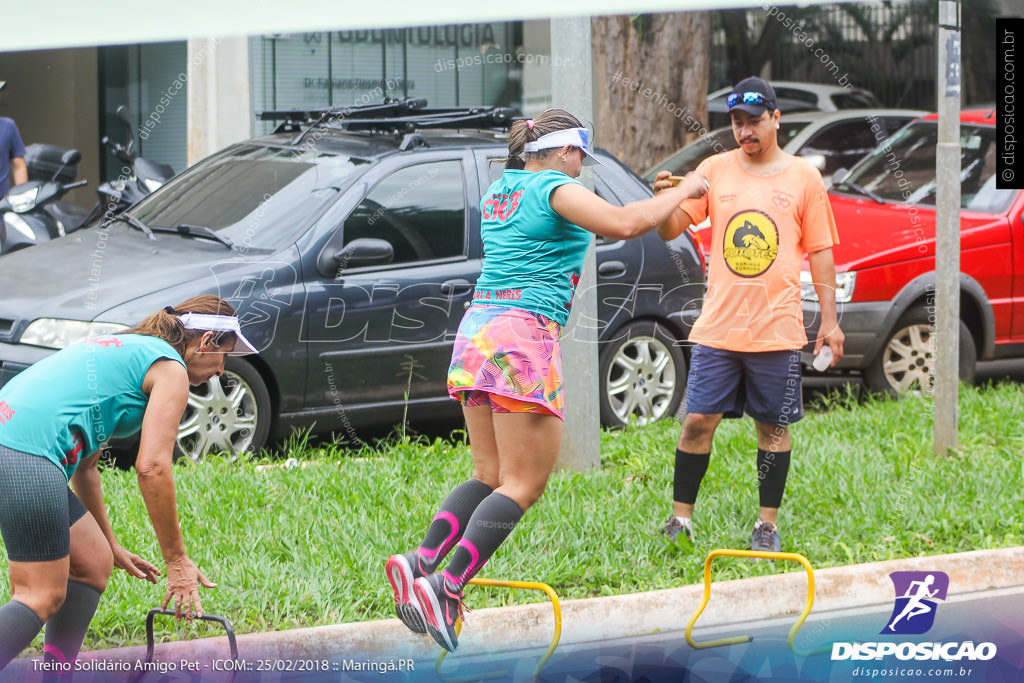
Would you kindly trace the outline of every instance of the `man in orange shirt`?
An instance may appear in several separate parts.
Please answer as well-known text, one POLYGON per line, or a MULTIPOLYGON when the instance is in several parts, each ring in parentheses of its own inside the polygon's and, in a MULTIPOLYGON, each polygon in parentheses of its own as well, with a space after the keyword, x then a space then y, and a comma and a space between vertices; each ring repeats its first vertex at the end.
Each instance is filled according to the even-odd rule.
MULTIPOLYGON (((707 289, 702 311, 688 338, 693 342, 686 397, 686 415, 676 453, 672 516, 662 531, 673 541, 681 533, 692 539, 691 519, 700 484, 707 469, 715 430, 723 417, 742 417, 745 412, 754 418, 758 440, 757 463, 760 509, 751 540, 753 550, 780 551, 781 543, 776 523, 789 468, 791 446, 788 426, 803 417, 800 350, 807 342, 802 319, 800 273, 803 257, 807 257, 821 309, 821 322, 813 353, 829 345, 835 364, 842 357, 844 336, 838 325, 835 301, 835 274, 832 247, 839 240, 824 184, 818 169, 780 149, 777 139, 780 117, 773 88, 761 78, 747 78, 738 83, 726 99, 739 149, 709 157, 696 170, 707 178, 711 189, 702 198, 685 200, 657 230, 667 241, 710 216, 713 234, 707 289)), ((672 186, 666 170, 654 182, 655 193, 672 186)))

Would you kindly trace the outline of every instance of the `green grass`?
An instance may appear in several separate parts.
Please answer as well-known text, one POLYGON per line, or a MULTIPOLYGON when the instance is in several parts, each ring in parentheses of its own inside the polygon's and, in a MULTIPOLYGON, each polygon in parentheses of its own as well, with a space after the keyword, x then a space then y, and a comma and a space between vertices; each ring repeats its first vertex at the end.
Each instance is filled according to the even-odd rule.
MULTIPOLYGON (((204 610, 229 617, 238 634, 393 617, 390 592, 381 567, 389 553, 414 548, 443 496, 470 474, 468 448, 459 442, 420 443, 407 438, 357 452, 293 442, 290 453, 307 463, 302 469, 256 468, 257 463, 212 463, 176 469, 181 522, 190 555, 218 587, 202 591, 204 610)), ((780 522, 784 550, 804 553, 816 568, 889 559, 1019 545, 1024 437, 1024 386, 1008 384, 985 388, 963 387, 960 399, 960 449, 945 457, 933 455, 929 403, 919 398, 888 401, 839 395, 823 401, 793 428, 794 456, 780 522)), ((746 548, 757 508, 754 425, 747 420, 722 422, 694 521, 698 541, 692 551, 666 544, 656 532, 670 511, 673 452, 679 429, 672 420, 646 428, 602 433, 602 469, 584 474, 561 472, 551 478, 547 492, 480 575, 545 581, 566 600, 674 587, 700 581, 704 556, 716 547, 746 548)), ((144 643, 144 612, 161 601, 164 589, 115 572, 85 643, 87 650, 144 643)), ((160 555, 132 472, 106 470, 103 479, 112 524, 122 544, 159 564, 160 555)), ((715 567, 717 580, 801 569, 728 559, 715 567)), ((474 587, 467 601, 474 608, 538 600, 535 596, 474 587)), ((183 637, 165 632, 162 639, 183 637)))

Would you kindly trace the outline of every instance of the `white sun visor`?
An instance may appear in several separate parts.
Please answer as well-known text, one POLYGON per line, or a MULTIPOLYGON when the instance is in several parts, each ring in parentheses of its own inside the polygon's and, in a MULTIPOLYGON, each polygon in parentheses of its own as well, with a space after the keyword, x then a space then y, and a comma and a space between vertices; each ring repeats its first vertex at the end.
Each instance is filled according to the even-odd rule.
POLYGON ((238 356, 258 353, 257 349, 245 338, 241 331, 238 318, 233 316, 193 313, 180 314, 179 319, 186 329, 235 333, 236 341, 232 350, 227 352, 227 355, 238 356))
POLYGON ((590 131, 586 128, 572 128, 555 131, 541 136, 538 140, 526 143, 524 149, 525 153, 535 153, 545 149, 560 148, 566 145, 570 145, 580 148, 585 154, 584 163, 591 162, 604 165, 602 161, 589 150, 590 131))

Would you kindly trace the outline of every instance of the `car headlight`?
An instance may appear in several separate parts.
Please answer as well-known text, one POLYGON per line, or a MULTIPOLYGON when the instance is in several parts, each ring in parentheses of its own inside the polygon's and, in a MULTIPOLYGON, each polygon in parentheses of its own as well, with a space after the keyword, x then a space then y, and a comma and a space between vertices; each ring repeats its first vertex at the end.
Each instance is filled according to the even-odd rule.
POLYGON ((92 337, 129 329, 126 325, 114 323, 92 322, 47 318, 40 318, 30 323, 20 339, 20 343, 48 348, 61 349, 73 343, 92 337))
POLYGON ((150 193, 154 192, 164 184, 163 181, 155 179, 149 178, 143 178, 143 183, 150 193))
POLYGON ((15 213, 11 212, 4 212, 3 219, 5 225, 16 230, 23 235, 29 240, 35 241, 36 237, 31 227, 22 217, 15 213))
POLYGON ((7 195, 8 201, 14 212, 23 213, 34 208, 39 190, 39 185, 28 190, 17 193, 10 193, 7 195))
MULTIPOLYGON (((852 300, 856 277, 856 271, 836 272, 836 303, 847 303, 852 300)), ((817 294, 814 288, 810 271, 802 270, 800 274, 801 290, 802 300, 817 302, 818 300, 817 294)))

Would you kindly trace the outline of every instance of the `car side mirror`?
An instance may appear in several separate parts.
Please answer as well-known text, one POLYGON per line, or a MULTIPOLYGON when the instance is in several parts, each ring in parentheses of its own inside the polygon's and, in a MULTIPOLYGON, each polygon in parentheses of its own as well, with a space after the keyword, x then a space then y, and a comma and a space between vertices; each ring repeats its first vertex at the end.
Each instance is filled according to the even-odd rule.
POLYGON ((326 246, 319 256, 317 264, 318 272, 326 277, 337 278, 342 271, 352 268, 387 264, 392 262, 394 257, 394 250, 392 245, 384 240, 373 238, 357 238, 340 249, 330 245, 326 246))
POLYGON ((124 105, 119 105, 116 111, 116 115, 119 120, 126 125, 130 127, 132 126, 132 122, 130 110, 124 105))
POLYGON ((811 154, 801 155, 802 158, 816 168, 821 172, 825 171, 827 160, 824 154, 812 153, 811 154))
POLYGON ((832 174, 831 179, 833 184, 837 184, 841 182, 849 174, 849 170, 845 168, 838 169, 832 174))
POLYGON ((81 153, 77 150, 73 149, 65 152, 60 159, 63 166, 73 165, 79 163, 82 158, 81 153))

